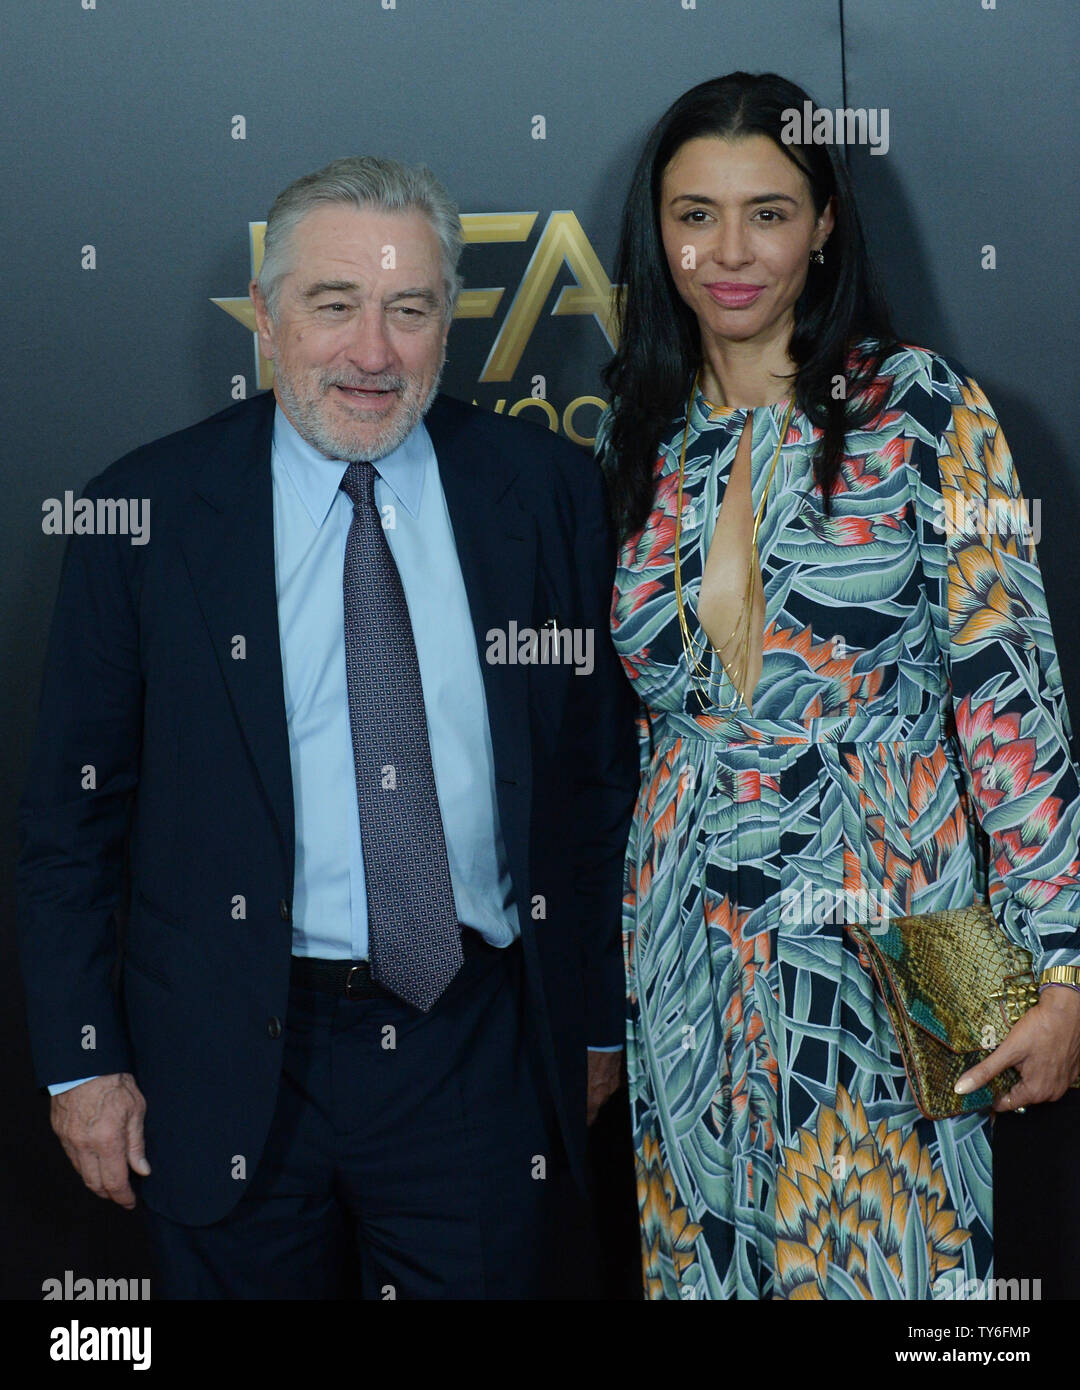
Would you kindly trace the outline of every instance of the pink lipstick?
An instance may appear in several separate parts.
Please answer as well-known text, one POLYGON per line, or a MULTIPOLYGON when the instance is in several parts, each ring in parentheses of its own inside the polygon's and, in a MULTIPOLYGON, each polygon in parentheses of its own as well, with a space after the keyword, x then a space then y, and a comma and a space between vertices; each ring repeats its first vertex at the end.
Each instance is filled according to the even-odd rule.
POLYGON ((732 308, 745 307, 753 303, 763 290, 764 286, 733 282, 718 282, 704 285, 705 290, 723 307, 732 308))

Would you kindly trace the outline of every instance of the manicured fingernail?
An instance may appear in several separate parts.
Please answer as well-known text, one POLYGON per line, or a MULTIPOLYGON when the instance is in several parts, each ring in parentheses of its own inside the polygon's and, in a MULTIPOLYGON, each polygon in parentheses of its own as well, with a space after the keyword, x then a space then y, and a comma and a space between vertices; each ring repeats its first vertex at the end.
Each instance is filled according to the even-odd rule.
POLYGON ((973 1089, 973 1082, 969 1079, 959 1079, 954 1086, 954 1092, 961 1095, 966 1094, 973 1089))

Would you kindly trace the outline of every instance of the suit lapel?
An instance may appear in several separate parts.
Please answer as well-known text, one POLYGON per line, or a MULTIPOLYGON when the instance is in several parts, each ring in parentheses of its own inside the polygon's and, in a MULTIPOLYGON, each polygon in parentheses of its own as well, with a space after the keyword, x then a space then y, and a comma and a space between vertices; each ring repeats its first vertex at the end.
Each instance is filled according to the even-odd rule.
POLYGON ((278 620, 275 565, 271 451, 275 397, 268 392, 222 420, 196 474, 193 506, 185 525, 181 541, 202 615, 210 632, 216 661, 281 837, 290 883, 294 864, 294 807, 278 620))
MULTIPOLYGON (((517 481, 518 467, 480 442, 468 413, 437 397, 425 420, 435 451, 468 600, 485 693, 494 760, 500 824, 519 903, 529 881, 528 860, 532 776, 529 728, 529 666, 518 663, 494 664, 487 659, 490 631, 495 630, 509 637, 511 620, 522 628, 532 623, 536 556, 535 520, 522 506, 517 481)), ((524 903, 521 914, 527 918, 528 906, 524 903)))

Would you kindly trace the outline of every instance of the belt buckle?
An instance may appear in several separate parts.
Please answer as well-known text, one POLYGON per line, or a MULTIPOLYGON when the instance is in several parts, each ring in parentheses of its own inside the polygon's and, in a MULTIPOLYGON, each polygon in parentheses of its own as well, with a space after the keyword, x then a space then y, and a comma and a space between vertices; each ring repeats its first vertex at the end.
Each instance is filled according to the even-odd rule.
POLYGON ((363 972, 363 964, 353 965, 346 979, 345 986, 345 993, 347 998, 352 999, 362 997, 358 995, 354 996, 352 992, 353 977, 359 972, 363 972))

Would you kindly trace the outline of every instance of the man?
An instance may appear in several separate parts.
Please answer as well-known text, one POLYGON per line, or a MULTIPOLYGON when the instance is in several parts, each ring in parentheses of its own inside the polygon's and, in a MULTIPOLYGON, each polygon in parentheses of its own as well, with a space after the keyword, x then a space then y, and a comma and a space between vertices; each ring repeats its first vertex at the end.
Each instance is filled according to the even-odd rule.
POLYGON ((134 452, 91 481, 84 495, 148 498, 152 543, 133 547, 118 535, 73 536, 65 558, 21 823, 20 941, 37 1075, 52 1093, 52 1125, 87 1187, 127 1207, 146 1197, 159 1297, 339 1297, 358 1258, 362 1292, 371 1297, 529 1297, 581 1292, 582 1263, 571 1223, 583 1182, 587 1072, 589 1116, 617 1085, 624 1011, 619 925, 622 863, 637 778, 630 693, 606 633, 614 562, 596 466, 553 434, 436 395, 456 296, 462 238, 456 209, 430 171, 357 157, 299 179, 278 197, 268 219, 264 262, 251 290, 263 352, 275 362, 275 390, 134 452), (127 919, 119 995, 110 986, 116 918, 127 919))

